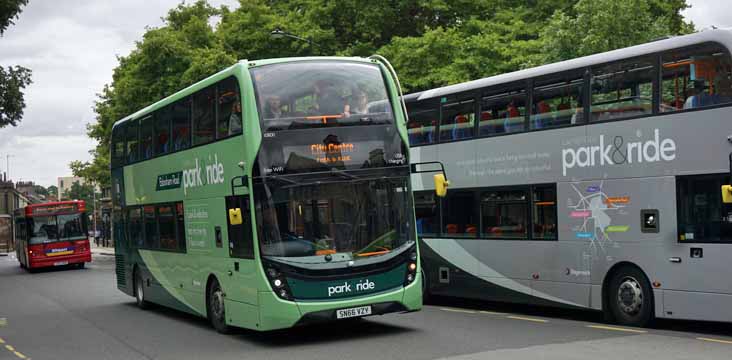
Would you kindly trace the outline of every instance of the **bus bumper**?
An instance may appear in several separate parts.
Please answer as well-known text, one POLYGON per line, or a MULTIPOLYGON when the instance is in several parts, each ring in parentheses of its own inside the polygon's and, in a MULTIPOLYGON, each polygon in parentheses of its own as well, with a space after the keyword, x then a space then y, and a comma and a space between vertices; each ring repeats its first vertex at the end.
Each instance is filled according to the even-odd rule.
POLYGON ((69 265, 81 263, 92 262, 91 252, 85 252, 87 253, 76 254, 64 256, 51 257, 43 258, 30 258, 29 264, 29 268, 35 269, 36 268, 40 268, 69 265))
POLYGON ((334 301, 319 301, 297 302, 282 300, 271 291, 259 292, 259 322, 257 330, 267 331, 317 323, 336 321, 336 310, 369 305, 372 309, 372 316, 391 313, 419 311, 422 306, 422 299, 421 276, 418 275, 414 282, 405 287, 377 294, 334 301))

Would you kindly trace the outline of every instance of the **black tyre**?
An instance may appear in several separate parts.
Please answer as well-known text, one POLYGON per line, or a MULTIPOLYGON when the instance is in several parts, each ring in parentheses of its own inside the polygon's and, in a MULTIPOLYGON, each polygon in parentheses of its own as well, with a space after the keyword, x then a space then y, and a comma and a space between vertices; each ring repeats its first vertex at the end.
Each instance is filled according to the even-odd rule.
POLYGON ((622 325, 630 326, 643 327, 648 326, 653 319, 654 309, 654 304, 652 290, 648 281, 645 275, 639 268, 628 266, 619 269, 613 276, 610 281, 607 301, 608 303, 610 314, 615 322, 622 325))
POLYGON ((210 284, 207 294, 207 311, 209 320, 216 331, 223 334, 227 334, 231 333, 232 329, 229 325, 226 324, 225 295, 221 287, 215 278, 210 284))
POLYGON ((422 286, 422 291, 423 303, 428 303, 431 297, 430 291, 427 274, 424 269, 424 267, 421 268, 422 286))
POLYGON ((77 265, 78 270, 79 269, 84 269, 85 267, 85 263, 83 262, 79 263, 77 265))
POLYGON ((141 309, 145 310, 150 308, 150 303, 146 299, 144 282, 140 273, 141 272, 136 270, 134 273, 134 294, 136 301, 137 306, 141 309))

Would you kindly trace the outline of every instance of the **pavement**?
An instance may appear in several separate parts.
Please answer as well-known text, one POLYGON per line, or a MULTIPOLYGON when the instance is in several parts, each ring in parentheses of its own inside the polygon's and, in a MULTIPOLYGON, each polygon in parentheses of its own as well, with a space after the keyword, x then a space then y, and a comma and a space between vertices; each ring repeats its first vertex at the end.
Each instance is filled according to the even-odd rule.
POLYGON ((462 360, 485 359, 608 359, 629 358, 649 360, 656 359, 730 359, 732 355, 732 324, 696 322, 660 321, 651 329, 628 328, 605 324, 598 313, 468 301, 444 298, 435 299, 420 312, 370 317, 365 319, 263 333, 241 330, 232 335, 222 335, 215 332, 204 319, 157 306, 145 312, 134 305, 134 299, 117 290, 114 273, 114 256, 103 255, 111 250, 99 249, 86 269, 54 269, 31 274, 20 269, 14 255, 0 258, 0 359, 242 359, 441 359, 462 360))
POLYGON ((93 255, 114 256, 115 252, 114 247, 108 247, 98 246, 92 241, 90 241, 91 246, 90 247, 93 255))

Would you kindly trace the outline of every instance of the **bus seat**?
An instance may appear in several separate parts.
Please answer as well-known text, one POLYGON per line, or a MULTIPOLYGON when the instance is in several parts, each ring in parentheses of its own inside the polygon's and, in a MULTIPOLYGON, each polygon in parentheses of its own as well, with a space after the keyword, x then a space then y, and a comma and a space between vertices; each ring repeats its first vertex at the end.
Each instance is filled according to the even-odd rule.
POLYGON ((446 225, 446 232, 449 234, 457 234, 458 232, 458 225, 453 223, 446 225))

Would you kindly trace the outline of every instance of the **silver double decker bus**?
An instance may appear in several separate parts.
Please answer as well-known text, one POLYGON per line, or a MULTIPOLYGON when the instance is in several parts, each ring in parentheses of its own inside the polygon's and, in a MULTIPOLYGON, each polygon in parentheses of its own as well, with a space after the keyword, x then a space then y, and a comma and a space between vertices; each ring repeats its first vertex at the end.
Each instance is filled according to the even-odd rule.
POLYGON ((427 293, 499 301, 602 310, 619 324, 644 327, 654 318, 732 321, 732 206, 725 203, 720 188, 730 182, 730 161, 732 149, 732 30, 710 30, 407 95, 411 160, 415 162, 443 162, 452 188, 445 198, 436 198, 429 175, 413 174, 417 222, 427 293))

